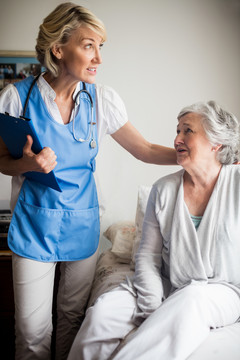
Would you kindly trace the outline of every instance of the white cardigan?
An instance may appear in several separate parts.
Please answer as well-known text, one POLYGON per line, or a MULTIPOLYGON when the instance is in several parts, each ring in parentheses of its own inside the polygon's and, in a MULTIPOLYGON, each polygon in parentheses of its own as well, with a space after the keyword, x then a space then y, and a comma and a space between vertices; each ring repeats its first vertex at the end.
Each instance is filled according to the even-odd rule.
POLYGON ((184 170, 161 178, 153 186, 150 195, 145 216, 140 247, 136 257, 136 268, 133 283, 137 293, 139 311, 135 318, 144 318, 148 316, 161 305, 162 301, 173 291, 196 281, 201 282, 221 283, 231 287, 240 295, 240 181, 240 166, 234 165, 223 166, 197 232, 184 201, 183 182, 184 170))

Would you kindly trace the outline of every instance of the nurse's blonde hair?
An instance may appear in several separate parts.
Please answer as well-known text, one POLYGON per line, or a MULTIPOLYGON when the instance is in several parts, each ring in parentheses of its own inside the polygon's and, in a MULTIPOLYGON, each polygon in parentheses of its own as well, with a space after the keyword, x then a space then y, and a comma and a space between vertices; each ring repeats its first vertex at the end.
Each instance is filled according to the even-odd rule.
POLYGON ((73 32, 83 25, 89 28, 99 35, 104 43, 106 39, 106 32, 104 24, 91 12, 87 9, 70 2, 65 2, 56 7, 44 20, 40 26, 35 49, 36 49, 37 58, 42 65, 56 78, 59 74, 59 69, 58 62, 51 50, 53 45, 57 44, 61 46, 67 43, 73 32))

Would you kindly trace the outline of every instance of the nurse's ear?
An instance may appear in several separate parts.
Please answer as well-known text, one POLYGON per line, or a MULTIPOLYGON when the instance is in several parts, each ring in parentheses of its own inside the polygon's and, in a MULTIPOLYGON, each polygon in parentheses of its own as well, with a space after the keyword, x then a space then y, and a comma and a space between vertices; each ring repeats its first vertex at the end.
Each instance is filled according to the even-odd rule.
POLYGON ((62 49, 60 45, 56 44, 54 44, 51 49, 53 55, 59 60, 63 59, 62 58, 62 49))

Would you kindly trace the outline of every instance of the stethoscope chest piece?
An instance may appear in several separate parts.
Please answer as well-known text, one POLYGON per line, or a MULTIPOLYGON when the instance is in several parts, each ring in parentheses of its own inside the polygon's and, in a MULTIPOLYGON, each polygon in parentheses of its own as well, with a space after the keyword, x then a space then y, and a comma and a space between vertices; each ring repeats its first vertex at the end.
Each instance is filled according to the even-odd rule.
POLYGON ((93 138, 90 142, 90 146, 92 149, 96 148, 97 145, 95 140, 93 138))

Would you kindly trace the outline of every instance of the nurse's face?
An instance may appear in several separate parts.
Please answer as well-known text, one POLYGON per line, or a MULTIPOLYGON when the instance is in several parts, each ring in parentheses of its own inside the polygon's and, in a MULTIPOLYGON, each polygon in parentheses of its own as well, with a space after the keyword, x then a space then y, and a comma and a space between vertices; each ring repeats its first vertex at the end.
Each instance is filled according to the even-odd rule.
POLYGON ((89 83, 94 83, 97 72, 98 67, 102 62, 100 51, 102 44, 102 40, 100 36, 90 29, 84 26, 80 26, 78 29, 73 32, 67 44, 59 47, 56 46, 54 55, 59 59, 59 61, 61 72, 61 76, 67 77, 71 80, 76 81, 81 81, 89 83))

